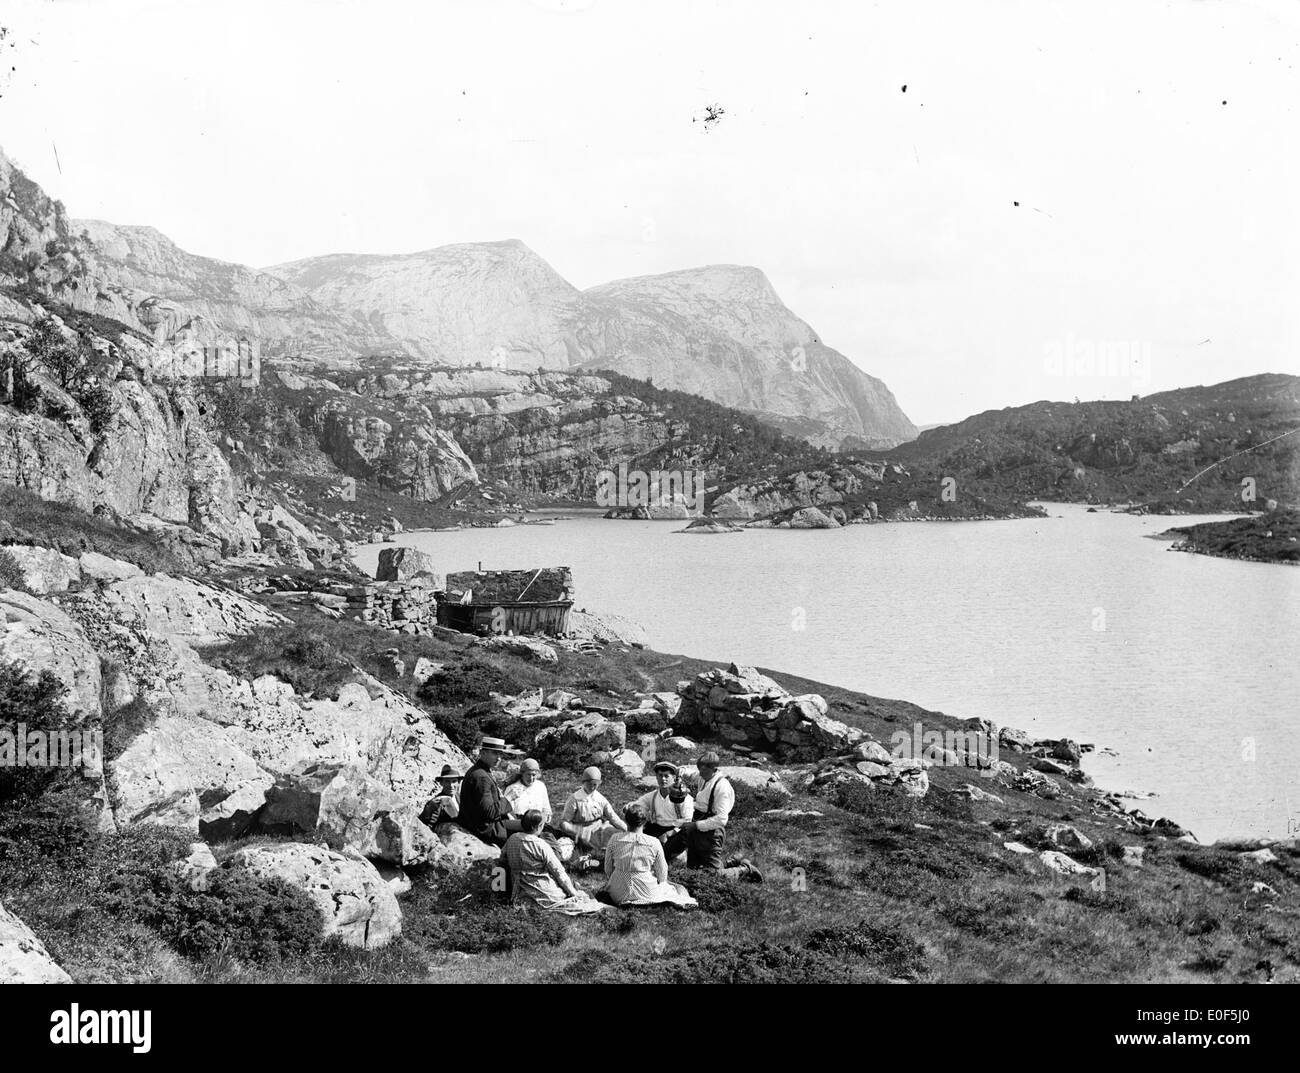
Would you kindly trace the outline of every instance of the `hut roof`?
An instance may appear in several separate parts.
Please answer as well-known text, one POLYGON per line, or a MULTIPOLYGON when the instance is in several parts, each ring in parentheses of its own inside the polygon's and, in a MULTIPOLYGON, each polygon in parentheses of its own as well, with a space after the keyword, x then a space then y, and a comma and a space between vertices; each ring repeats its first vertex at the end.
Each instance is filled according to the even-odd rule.
POLYGON ((448 574, 446 578, 447 596, 451 601, 472 604, 534 604, 573 601, 573 581, 570 567, 538 569, 491 571, 467 571, 448 574))

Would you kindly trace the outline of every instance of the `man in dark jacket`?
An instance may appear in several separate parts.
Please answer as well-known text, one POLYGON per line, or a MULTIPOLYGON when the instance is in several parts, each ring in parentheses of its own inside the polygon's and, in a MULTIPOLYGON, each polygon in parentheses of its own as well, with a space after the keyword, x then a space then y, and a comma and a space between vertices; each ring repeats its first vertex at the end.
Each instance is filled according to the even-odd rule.
POLYGON ((492 773, 506 755, 521 755, 499 738, 484 737, 480 745, 478 758, 465 775, 460 794, 458 823, 470 833, 485 842, 502 847, 509 836, 503 821, 513 812, 510 802, 502 796, 492 773))

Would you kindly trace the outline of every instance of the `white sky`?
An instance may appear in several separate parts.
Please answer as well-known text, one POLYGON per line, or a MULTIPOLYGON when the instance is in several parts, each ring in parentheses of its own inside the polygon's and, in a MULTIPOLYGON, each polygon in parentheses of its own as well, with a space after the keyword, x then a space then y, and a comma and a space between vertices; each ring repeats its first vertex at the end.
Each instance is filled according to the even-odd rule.
POLYGON ((757 265, 822 339, 888 383, 913 421, 926 424, 1042 398, 1119 397, 1268 371, 1300 372, 1300 134, 1300 4, 1295 0, 846 2, 619 0, 256 0, 5 0, 0 22, 13 32, 0 79, 0 145, 74 215, 153 225, 190 251, 259 266, 326 252, 403 252, 456 242, 519 237, 577 286, 720 261, 757 265), (1106 376, 1071 375, 1060 356, 1129 343, 1134 369, 1108 364, 1106 376), (711 129, 690 120, 714 102, 726 112, 711 129))

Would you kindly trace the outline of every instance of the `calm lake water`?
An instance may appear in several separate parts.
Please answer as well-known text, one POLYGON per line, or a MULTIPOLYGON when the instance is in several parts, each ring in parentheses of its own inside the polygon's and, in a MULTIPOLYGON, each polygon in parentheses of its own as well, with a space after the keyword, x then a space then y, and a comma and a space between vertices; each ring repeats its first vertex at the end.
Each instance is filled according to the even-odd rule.
MULTIPOLYGON (((645 624, 656 650, 775 668, 885 697, 901 698, 960 717, 981 716, 1043 736, 1067 736, 1097 745, 1084 767, 1105 789, 1155 791, 1156 799, 1134 803, 1150 815, 1168 815, 1207 841, 1230 835, 1284 836, 1300 819, 1300 569, 1175 553, 1145 535, 1204 518, 1133 517, 1052 504, 1047 519, 987 522, 885 524, 828 531, 747 531, 739 535, 689 536, 675 532, 684 523, 616 521, 578 515, 551 526, 404 534, 397 539, 432 553, 442 571, 571 565, 581 607, 625 615, 645 624)), ((361 550, 358 562, 373 573, 379 547, 361 550)))

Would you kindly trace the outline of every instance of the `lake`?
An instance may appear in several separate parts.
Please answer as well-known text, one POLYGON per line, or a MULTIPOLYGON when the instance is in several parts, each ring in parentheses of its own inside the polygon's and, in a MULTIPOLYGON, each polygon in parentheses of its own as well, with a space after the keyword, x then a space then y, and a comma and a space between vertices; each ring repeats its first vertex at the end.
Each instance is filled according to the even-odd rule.
MULTIPOLYGON (((591 514, 572 516, 554 525, 401 534, 397 540, 430 552, 442 571, 570 565, 574 572, 579 607, 625 615, 644 624, 656 650, 768 667, 965 717, 980 716, 1045 737, 1069 737, 1098 747, 1083 764, 1102 789, 1155 791, 1157 798, 1133 803, 1152 816, 1168 815, 1206 841, 1230 835, 1283 836, 1300 825, 1300 568, 1175 553, 1146 535, 1209 517, 1136 517, 1049 503, 1047 519, 953 523, 890 523, 823 531, 749 530, 737 535, 681 535, 682 522, 607 521, 591 514)), ((357 561, 372 574, 380 545, 360 550, 357 561)))

